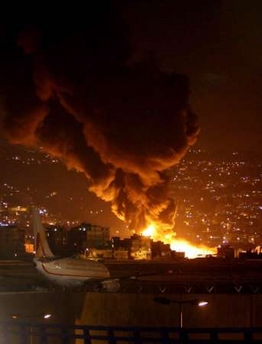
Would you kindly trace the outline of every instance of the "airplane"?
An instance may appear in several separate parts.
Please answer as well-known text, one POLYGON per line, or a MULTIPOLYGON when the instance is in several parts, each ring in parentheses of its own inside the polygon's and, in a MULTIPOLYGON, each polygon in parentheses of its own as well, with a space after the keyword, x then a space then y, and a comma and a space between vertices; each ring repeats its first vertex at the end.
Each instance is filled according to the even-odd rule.
POLYGON ((101 290, 111 292, 117 292, 120 288, 120 284, 119 279, 110 277, 110 273, 107 267, 103 263, 92 260, 74 257, 65 257, 67 258, 56 257, 51 250, 49 245, 47 239, 44 227, 41 222, 40 216, 37 207, 32 208, 34 234, 35 238, 35 256, 33 260, 37 270, 48 280, 55 285, 65 288, 76 288, 85 287, 90 290, 101 290))

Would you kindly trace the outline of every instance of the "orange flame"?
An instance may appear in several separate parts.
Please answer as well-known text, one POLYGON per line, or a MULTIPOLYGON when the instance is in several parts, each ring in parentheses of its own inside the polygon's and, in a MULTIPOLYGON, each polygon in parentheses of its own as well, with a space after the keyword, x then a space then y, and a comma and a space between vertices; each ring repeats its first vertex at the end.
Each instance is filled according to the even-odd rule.
POLYGON ((179 239, 175 238, 175 234, 173 233, 163 235, 165 236, 160 236, 155 225, 151 224, 146 229, 142 231, 141 235, 150 237, 154 240, 160 240, 166 244, 170 245, 171 250, 179 252, 183 252, 185 253, 185 257, 190 258, 195 258, 201 256, 211 255, 216 254, 216 248, 211 248, 204 245, 194 245, 183 239, 179 239))

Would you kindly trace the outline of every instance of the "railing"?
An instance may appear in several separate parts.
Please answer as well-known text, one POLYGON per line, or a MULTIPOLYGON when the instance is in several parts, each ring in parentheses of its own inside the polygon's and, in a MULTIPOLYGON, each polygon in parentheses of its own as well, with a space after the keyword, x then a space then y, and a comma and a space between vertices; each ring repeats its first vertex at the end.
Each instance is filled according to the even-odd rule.
POLYGON ((225 343, 245 343, 249 344, 256 343, 262 343, 262 328, 178 328, 156 327, 127 327, 105 326, 85 326, 79 325, 71 326, 47 324, 17 323, 3 322, 0 325, 0 344, 71 344, 75 343, 80 344, 131 344, 156 343, 170 344, 181 343, 186 344, 225 343))

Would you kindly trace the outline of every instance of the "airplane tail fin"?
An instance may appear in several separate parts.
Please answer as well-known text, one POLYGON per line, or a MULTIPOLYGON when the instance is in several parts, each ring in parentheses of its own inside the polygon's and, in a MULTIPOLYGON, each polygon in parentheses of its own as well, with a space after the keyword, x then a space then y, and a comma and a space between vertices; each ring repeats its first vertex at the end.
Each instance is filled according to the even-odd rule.
POLYGON ((35 241, 35 257, 37 258, 46 257, 50 258, 54 257, 54 255, 51 250, 48 243, 44 227, 43 227, 38 211, 39 210, 35 207, 32 208, 33 221, 33 225, 35 241))

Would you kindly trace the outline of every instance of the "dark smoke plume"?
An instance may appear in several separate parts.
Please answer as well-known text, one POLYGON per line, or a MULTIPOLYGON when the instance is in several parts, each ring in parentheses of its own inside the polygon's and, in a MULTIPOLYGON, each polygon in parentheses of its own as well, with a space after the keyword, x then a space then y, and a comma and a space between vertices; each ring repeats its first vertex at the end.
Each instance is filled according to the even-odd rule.
POLYGON ((188 104, 189 91, 187 77, 180 75, 163 73, 151 57, 139 62, 130 63, 132 54, 127 37, 127 31, 112 8, 108 7, 107 11, 92 10, 87 17, 74 23, 62 22, 58 25, 55 20, 31 25, 25 25, 17 36, 20 57, 16 62, 13 72, 14 80, 10 86, 7 99, 7 115, 4 123, 6 135, 12 143, 37 147, 42 146, 45 151, 59 158, 70 168, 74 168, 84 173, 90 182, 90 190, 105 201, 111 202, 113 212, 127 223, 131 229, 140 230, 153 221, 159 224, 163 230, 172 228, 174 224, 175 204, 173 199, 169 198, 169 169, 176 165, 196 139, 199 130, 195 113, 191 110, 188 104))

